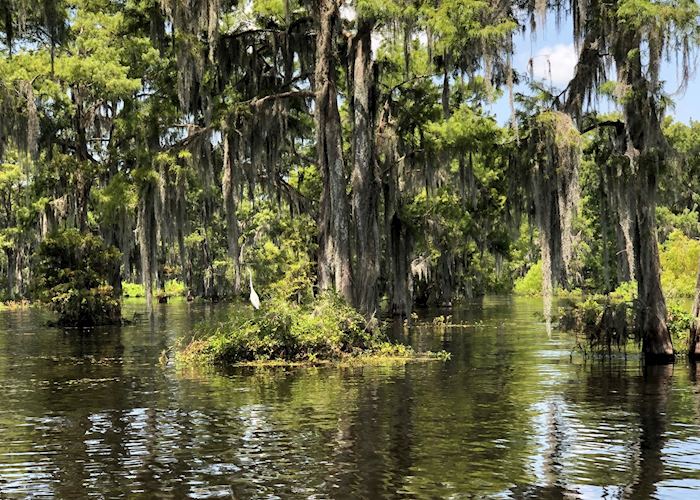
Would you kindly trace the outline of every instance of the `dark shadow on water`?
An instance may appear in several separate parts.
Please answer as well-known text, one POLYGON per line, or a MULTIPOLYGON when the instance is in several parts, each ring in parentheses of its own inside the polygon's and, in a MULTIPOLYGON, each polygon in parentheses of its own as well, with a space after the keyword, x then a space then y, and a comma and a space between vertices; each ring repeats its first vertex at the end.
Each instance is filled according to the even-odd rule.
POLYGON ((636 409, 638 413, 640 425, 638 474, 637 481, 626 489, 626 496, 630 498, 652 498, 657 492, 656 484, 663 479, 665 466, 662 451, 666 442, 666 437, 668 402, 672 388, 674 376, 674 365, 648 365, 643 368, 643 375, 639 381, 638 395, 636 409))

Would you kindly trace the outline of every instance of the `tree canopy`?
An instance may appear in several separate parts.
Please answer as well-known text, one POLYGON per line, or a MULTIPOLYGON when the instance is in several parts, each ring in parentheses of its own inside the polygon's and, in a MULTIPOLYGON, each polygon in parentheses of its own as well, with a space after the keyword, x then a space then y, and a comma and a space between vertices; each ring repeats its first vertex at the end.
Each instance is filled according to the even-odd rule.
POLYGON ((116 293, 128 282, 143 283, 148 299, 169 280, 181 280, 192 295, 213 299, 240 295, 249 269, 264 291, 294 270, 313 277, 315 292, 331 288, 367 316, 382 310, 406 316, 415 304, 450 305, 454 300, 490 292, 506 292, 541 258, 545 293, 559 289, 611 290, 621 283, 636 279, 641 304, 640 329, 650 355, 671 355, 657 241, 678 228, 697 237, 696 124, 684 125, 665 118, 670 93, 659 73, 664 59, 676 58, 682 82, 688 81, 698 34, 698 4, 693 0, 634 0, 558 2, 486 2, 481 0, 233 1, 222 0, 4 0, 0 9, 0 238, 5 298, 32 296, 35 256, 46 238, 71 228, 97 236, 121 255, 120 271, 108 277, 116 293), (579 57, 573 80, 556 96, 513 67, 514 35, 537 26, 549 13, 571 21, 579 57), (501 126, 486 105, 507 93, 514 116, 501 126), (605 117, 595 108, 596 96, 610 99, 617 111, 605 117), (530 92, 516 94, 514 84, 530 83, 530 92))

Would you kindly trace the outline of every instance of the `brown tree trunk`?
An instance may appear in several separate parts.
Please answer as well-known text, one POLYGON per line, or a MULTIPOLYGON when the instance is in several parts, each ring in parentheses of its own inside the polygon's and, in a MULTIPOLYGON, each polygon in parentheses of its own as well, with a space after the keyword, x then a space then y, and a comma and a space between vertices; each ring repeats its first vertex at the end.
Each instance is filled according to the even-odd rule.
POLYGON ((7 281, 8 297, 10 300, 14 300, 16 293, 16 282, 17 260, 17 256, 16 252, 14 248, 6 248, 5 251, 7 258, 7 281))
POLYGON ((405 317, 410 314, 413 301, 410 268, 410 257, 412 250, 412 239, 408 227, 402 222, 400 214, 399 183, 399 165, 397 149, 397 137, 395 127, 391 115, 391 107, 390 102, 386 101, 378 121, 377 132, 377 144, 382 174, 381 181, 383 192, 383 203, 384 207, 383 222, 383 233, 385 237, 385 252, 382 270, 382 277, 386 281, 389 300, 389 311, 393 316, 405 317))
POLYGON ((645 358, 652 362, 665 362, 672 361, 674 356, 672 342, 666 323, 667 309, 661 286, 660 265, 655 218, 655 183, 651 183, 648 176, 644 174, 645 167, 641 167, 639 174, 639 186, 636 215, 636 242, 638 297, 640 304, 639 325, 641 329, 645 358))
POLYGON ((156 220, 154 203, 155 195, 155 187, 151 181, 145 181, 148 182, 141 187, 138 211, 138 229, 139 251, 141 263, 141 278, 145 289, 146 295, 147 309, 150 313, 152 309, 153 288, 153 284, 156 280, 154 267, 156 266, 157 252, 157 239, 156 220))
POLYGON ((673 346, 666 322, 667 310, 661 286, 659 257, 655 217, 657 176, 664 158, 664 143, 655 99, 642 70, 640 35, 629 33, 623 39, 630 41, 623 47, 619 47, 616 56, 619 78, 629 89, 630 98, 626 100, 623 108, 627 142, 625 154, 629 158, 633 175, 628 179, 635 201, 634 213, 635 272, 638 285, 639 315, 638 320, 645 358, 648 362, 659 363, 673 362, 674 357, 673 346))
POLYGON ((324 289, 334 288, 347 301, 352 302, 352 277, 349 226, 349 205, 347 197, 347 183, 342 151, 341 125, 337 102, 336 74, 334 64, 334 56, 336 49, 335 40, 339 22, 339 5, 337 0, 318 0, 319 28, 316 40, 316 61, 314 82, 316 97, 315 105, 316 139, 318 166, 323 182, 320 212, 319 273, 319 288, 324 289))
POLYGON ((393 316, 406 317, 410 314, 412 303, 412 277, 410 271, 410 265, 409 258, 411 250, 411 243, 408 229, 401 220, 398 214, 394 214, 390 222, 389 235, 389 246, 391 254, 390 265, 391 263, 391 291, 390 296, 391 300, 390 311, 393 316))
POLYGON ((358 23, 358 31, 353 41, 354 57, 352 64, 352 87, 353 93, 352 108, 354 117, 353 132, 353 168, 351 180, 352 192, 352 210, 355 226, 355 264, 354 269, 355 291, 355 305, 365 314, 372 314, 378 307, 377 281, 379 276, 379 243, 378 210, 380 184, 376 168, 374 136, 374 83, 373 64, 371 58, 371 37, 373 22, 362 18, 358 23))
POLYGON ((237 201, 235 192, 234 175, 234 162, 233 158, 238 155, 232 155, 230 148, 230 140, 228 132, 225 128, 223 132, 224 137, 223 150, 223 169, 222 186, 227 234, 228 257, 233 263, 235 275, 234 288, 234 294, 239 294, 241 285, 240 272, 240 259, 239 232, 237 216, 237 201))
POLYGON ((79 163, 76 173, 74 189, 75 203, 75 225, 81 233, 87 231, 88 208, 88 204, 92 183, 92 176, 86 171, 89 159, 86 130, 83 122, 82 105, 79 87, 72 87, 72 100, 76 110, 73 118, 76 135, 76 157, 79 163))

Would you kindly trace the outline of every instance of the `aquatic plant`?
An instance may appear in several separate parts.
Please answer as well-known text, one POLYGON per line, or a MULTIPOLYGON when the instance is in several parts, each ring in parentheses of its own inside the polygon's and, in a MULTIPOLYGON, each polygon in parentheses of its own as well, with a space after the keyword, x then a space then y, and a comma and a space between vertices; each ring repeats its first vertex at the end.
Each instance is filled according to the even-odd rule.
MULTIPOLYGON (((588 296, 585 300, 569 301, 559 308, 559 327, 566 331, 570 331, 576 334, 576 346, 583 352, 610 352, 614 349, 620 351, 632 346, 639 349, 643 340, 642 334, 639 328, 638 303, 636 296, 636 282, 625 282, 609 294, 595 294, 588 296)), ((670 301, 666 321, 677 353, 685 353, 688 348, 688 340, 693 316, 686 304, 670 301)))
POLYGON ((419 356, 408 346, 389 343, 376 319, 368 320, 334 293, 327 292, 306 305, 279 299, 273 299, 263 304, 260 310, 237 311, 225 321, 214 326, 200 325, 193 339, 179 352, 178 360, 222 364, 232 364, 248 362, 315 362, 340 361, 359 356, 367 357, 375 355, 384 358, 411 358, 419 356))

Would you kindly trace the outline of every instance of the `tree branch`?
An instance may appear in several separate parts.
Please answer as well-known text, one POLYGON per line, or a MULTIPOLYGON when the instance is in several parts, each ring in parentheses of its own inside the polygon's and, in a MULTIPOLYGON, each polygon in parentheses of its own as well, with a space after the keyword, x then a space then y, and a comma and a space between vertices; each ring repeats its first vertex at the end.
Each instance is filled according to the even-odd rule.
POLYGON ((597 122, 582 129, 580 133, 584 134, 595 129, 603 127, 614 127, 619 134, 620 129, 624 130, 625 123, 619 120, 605 120, 603 121, 597 122))
POLYGON ((268 95, 259 98, 255 98, 246 102, 252 107, 259 108, 268 101, 273 100, 284 99, 298 97, 311 98, 315 97, 315 92, 311 91, 296 91, 291 91, 268 95))

